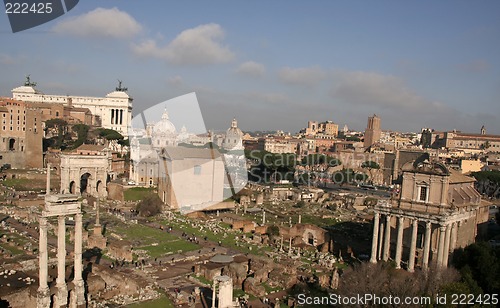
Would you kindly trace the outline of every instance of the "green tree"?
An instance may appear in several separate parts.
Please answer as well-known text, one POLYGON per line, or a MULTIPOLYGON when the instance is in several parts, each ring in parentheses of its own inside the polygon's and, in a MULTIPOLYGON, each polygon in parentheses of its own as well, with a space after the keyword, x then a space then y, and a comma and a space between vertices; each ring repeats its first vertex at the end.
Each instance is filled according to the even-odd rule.
POLYGON ((139 215, 143 216, 144 217, 150 217, 158 214, 161 213, 162 209, 162 202, 158 195, 154 193, 151 193, 147 195, 137 204, 136 209, 139 213, 139 215))
POLYGON ((459 249, 454 253, 453 263, 456 268, 460 270, 463 278, 468 285, 473 287, 472 281, 475 281, 480 288, 486 293, 492 294, 495 293, 500 293, 500 280, 497 278, 500 277, 500 249, 494 249, 484 242, 480 242, 469 245, 463 249, 459 249))
POLYGON ((72 130, 77 133, 77 140, 73 143, 72 147, 73 149, 78 148, 78 147, 86 142, 88 137, 89 127, 88 125, 82 124, 77 124, 72 127, 72 130))
POLYGON ((279 227, 275 225, 270 225, 272 226, 268 226, 266 232, 270 237, 275 237, 279 236, 280 232, 280 231, 279 227))
POLYGON ((46 133, 49 129, 56 129, 57 131, 57 136, 51 138, 52 141, 48 143, 48 145, 55 148, 59 148, 63 147, 63 145, 67 131, 67 127, 68 123, 65 120, 57 118, 53 118, 55 119, 50 119, 46 121, 45 122, 45 129, 46 133))

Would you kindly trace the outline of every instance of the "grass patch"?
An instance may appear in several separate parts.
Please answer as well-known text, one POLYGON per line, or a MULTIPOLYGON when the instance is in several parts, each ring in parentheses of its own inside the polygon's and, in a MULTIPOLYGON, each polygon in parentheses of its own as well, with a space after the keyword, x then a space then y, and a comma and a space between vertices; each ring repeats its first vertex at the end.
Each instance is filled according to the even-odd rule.
POLYGON ((15 178, 17 179, 7 179, 1 182, 2 185, 13 188, 17 191, 31 191, 44 190, 46 187, 45 181, 37 180, 23 179, 19 179, 15 178))
POLYGON ((4 245, 0 245, 1 248, 5 250, 10 252, 13 255, 11 256, 15 256, 24 254, 24 251, 21 249, 17 247, 8 245, 6 244, 2 244, 4 245))
MULTIPOLYGON (((190 276, 197 280, 203 284, 210 285, 212 285, 212 282, 204 277, 205 276, 200 276, 192 275, 194 276, 190 276)), ((234 292, 233 293, 234 295, 234 292)))
MULTIPOLYGON (((244 246, 237 246, 236 244, 235 235, 240 237, 244 234, 240 231, 235 231, 229 230, 229 224, 219 223, 219 227, 220 226, 225 229, 228 228, 227 233, 228 236, 225 238, 220 234, 215 234, 206 230, 201 231, 197 228, 193 228, 189 223, 179 223, 169 220, 159 221, 157 222, 167 226, 171 225, 174 229, 181 230, 191 235, 191 234, 200 238, 207 237, 207 239, 216 243, 221 242, 222 246, 235 249, 243 253, 250 253, 256 255, 264 255, 265 251, 272 251, 271 247, 259 246, 255 244, 244 244, 244 246)), ((248 236, 251 234, 245 234, 248 236)))
POLYGON ((154 258, 162 256, 166 254, 175 253, 179 251, 183 252, 195 250, 200 248, 200 246, 196 244, 192 243, 179 239, 180 240, 166 242, 162 241, 162 242, 155 246, 149 245, 151 246, 138 247, 141 249, 147 251, 150 256, 154 258))
POLYGON ((268 293, 272 293, 278 291, 279 291, 283 288, 277 287, 272 287, 270 286, 266 283, 262 283, 262 285, 266 291, 268 293))
POLYGON ((124 200, 127 201, 138 201, 142 200, 145 196, 154 192, 154 188, 138 187, 135 187, 124 190, 124 200))
POLYGON ((183 240, 176 236, 162 230, 138 224, 136 225, 130 225, 126 227, 121 226, 112 228, 115 233, 123 237, 127 240, 134 242, 139 242, 138 248, 148 252, 151 257, 155 258, 168 253, 176 253, 180 251, 184 252, 199 249, 199 245, 183 240), (151 245, 157 243, 156 247, 151 245))
POLYGON ((126 306, 129 308, 173 308, 175 307, 168 297, 164 295, 163 296, 157 299, 149 301, 134 304, 126 306))

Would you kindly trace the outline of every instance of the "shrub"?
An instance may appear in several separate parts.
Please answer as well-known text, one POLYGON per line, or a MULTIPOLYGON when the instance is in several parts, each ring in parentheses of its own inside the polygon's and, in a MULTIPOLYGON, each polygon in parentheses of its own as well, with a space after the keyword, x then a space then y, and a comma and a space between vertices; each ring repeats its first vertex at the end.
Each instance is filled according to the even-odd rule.
POLYGON ((150 217, 158 214, 161 213, 162 209, 162 202, 158 196, 157 194, 151 193, 144 197, 137 205, 136 209, 139 213, 140 216, 146 217, 150 217))

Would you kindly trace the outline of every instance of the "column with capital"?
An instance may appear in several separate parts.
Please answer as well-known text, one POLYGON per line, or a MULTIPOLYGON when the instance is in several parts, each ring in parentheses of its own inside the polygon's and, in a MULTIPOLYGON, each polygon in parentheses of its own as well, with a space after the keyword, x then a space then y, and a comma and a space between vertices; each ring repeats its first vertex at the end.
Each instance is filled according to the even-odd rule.
POLYGON ((39 219, 39 287, 37 293, 37 307, 42 308, 50 308, 50 291, 48 285, 48 263, 47 230, 47 218, 41 216, 39 219))
POLYGON ((57 294, 57 302, 58 306, 62 306, 67 304, 67 300, 68 294, 67 287, 65 279, 66 273, 65 263, 66 253, 66 240, 65 236, 66 232, 65 220, 65 216, 61 215, 62 216, 58 216, 58 246, 57 250, 58 268, 58 275, 56 280, 57 294))
POLYGON ((412 233, 411 240, 410 253, 408 265, 408 271, 410 272, 414 272, 415 260, 416 249, 416 245, 418 226, 418 221, 419 220, 415 219, 412 222, 412 233))
POLYGON ((425 236, 424 241, 424 248, 422 266, 425 270, 426 269, 428 268, 429 260, 430 249, 431 235, 431 226, 432 228, 431 222, 427 221, 426 224, 425 236))
POLYGON ((396 250, 396 254, 395 258, 396 266, 397 269, 401 268, 401 262, 403 243, 403 235, 404 221, 404 217, 400 216, 398 219, 397 239, 396 250))
POLYGON ((379 218, 380 214, 376 212, 374 216, 373 231, 372 242, 372 246, 370 262, 372 263, 376 263, 377 261, 377 251, 378 241, 379 223, 380 225, 379 218))
POLYGON ((445 243, 445 235, 446 227, 443 225, 441 225, 439 229, 439 236, 438 249, 437 253, 438 255, 437 263, 438 267, 442 266, 443 264, 443 255, 445 243))

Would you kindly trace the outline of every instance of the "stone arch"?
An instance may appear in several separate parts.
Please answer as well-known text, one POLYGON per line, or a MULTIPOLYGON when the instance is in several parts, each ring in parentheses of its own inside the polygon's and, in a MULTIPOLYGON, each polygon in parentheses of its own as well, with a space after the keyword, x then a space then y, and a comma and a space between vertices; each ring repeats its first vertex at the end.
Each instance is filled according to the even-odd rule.
POLYGON ((69 193, 72 194, 76 194, 76 185, 75 181, 71 181, 69 185, 69 193))
POLYGON ((98 180, 96 183, 96 191, 98 194, 99 196, 102 193, 103 185, 101 180, 98 180))
POLYGON ((88 172, 84 173, 80 176, 80 194, 84 195, 82 194, 89 192, 90 192, 90 183, 89 179, 92 177, 90 173, 88 172))

